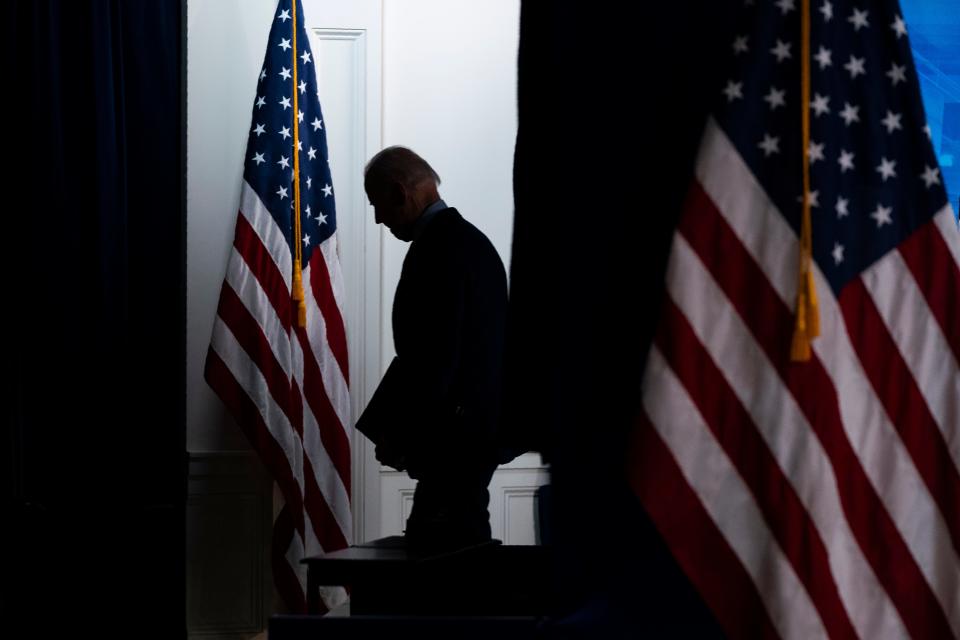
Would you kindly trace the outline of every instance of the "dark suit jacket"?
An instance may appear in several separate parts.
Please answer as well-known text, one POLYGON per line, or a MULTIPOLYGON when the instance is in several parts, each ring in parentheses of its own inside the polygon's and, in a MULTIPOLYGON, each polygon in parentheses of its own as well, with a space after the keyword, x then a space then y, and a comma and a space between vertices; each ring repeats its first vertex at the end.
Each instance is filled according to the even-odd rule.
POLYGON ((460 215, 454 208, 439 211, 412 243, 404 262, 393 306, 393 332, 397 355, 356 427, 379 444, 387 441, 404 452, 410 474, 421 479, 433 477, 446 478, 497 466, 497 432, 500 419, 504 338, 507 302, 507 285, 504 267, 497 252, 485 235, 460 215))

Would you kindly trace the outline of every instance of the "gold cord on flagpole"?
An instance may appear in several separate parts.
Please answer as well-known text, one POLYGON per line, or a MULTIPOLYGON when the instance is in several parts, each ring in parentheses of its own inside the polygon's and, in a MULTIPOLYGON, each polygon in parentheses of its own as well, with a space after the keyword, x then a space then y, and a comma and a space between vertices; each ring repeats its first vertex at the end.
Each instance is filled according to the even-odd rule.
POLYGON ((809 361, 811 354, 810 341, 820 335, 818 303, 812 265, 812 233, 809 166, 810 124, 810 0, 802 0, 801 27, 801 105, 802 131, 802 176, 803 180, 802 213, 796 312, 796 319, 791 349, 791 360, 797 362, 809 361))
POLYGON ((297 37, 298 29, 297 0, 292 1, 292 26, 293 34, 292 38, 293 124, 293 199, 294 203, 293 220, 294 254, 292 298, 297 304, 297 323, 301 328, 306 326, 306 313, 302 277, 302 261, 300 207, 299 131, 298 84, 297 55, 297 37))

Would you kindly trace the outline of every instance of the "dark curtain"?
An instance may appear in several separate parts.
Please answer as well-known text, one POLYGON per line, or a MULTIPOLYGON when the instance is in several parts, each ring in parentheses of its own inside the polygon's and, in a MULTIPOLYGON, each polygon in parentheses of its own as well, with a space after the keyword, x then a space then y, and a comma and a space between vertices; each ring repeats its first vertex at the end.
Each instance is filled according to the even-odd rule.
POLYGON ((4 61, 6 226, 4 254, 6 292, 6 427, 3 442, 3 633, 26 627, 25 637, 47 637, 66 631, 104 637, 185 637, 184 557, 185 457, 184 353, 185 349, 182 6, 180 0, 17 0, 3 5, 4 61))
POLYGON ((514 167, 515 219, 512 255, 508 361, 508 421, 521 449, 541 450, 551 466, 551 527, 557 612, 556 637, 716 637, 721 630, 675 562, 665 544, 628 487, 624 473, 627 435, 640 404, 640 378, 663 296, 664 273, 676 220, 692 174, 695 155, 711 102, 722 86, 722 71, 715 62, 727 59, 732 41, 730 2, 590 2, 574 0, 527 0, 522 3, 519 63, 519 126, 514 167))

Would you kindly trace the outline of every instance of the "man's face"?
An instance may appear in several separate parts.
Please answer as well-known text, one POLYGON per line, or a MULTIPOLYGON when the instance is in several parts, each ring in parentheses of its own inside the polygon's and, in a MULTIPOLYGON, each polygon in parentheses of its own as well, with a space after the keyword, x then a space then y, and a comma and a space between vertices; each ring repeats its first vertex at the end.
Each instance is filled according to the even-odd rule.
POLYGON ((365 189, 369 202, 374 208, 376 223, 385 225, 399 240, 407 241, 411 240, 410 231, 413 226, 410 213, 410 205, 405 191, 400 184, 392 183, 379 183, 374 180, 365 184, 365 189))

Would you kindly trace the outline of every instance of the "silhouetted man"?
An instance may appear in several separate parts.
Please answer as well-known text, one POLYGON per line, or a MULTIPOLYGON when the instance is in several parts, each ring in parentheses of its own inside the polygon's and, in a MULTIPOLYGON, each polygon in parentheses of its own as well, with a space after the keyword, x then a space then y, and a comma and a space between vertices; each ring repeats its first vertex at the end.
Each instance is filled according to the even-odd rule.
POLYGON ((418 482, 405 532, 409 546, 429 549, 450 548, 490 539, 487 487, 497 463, 496 443, 501 401, 502 358, 507 300, 506 274, 501 259, 485 235, 442 201, 438 193, 439 177, 426 161, 407 148, 390 146, 373 157, 365 170, 365 190, 375 210, 376 223, 386 225, 398 239, 412 243, 404 262, 393 306, 393 335, 397 354, 356 427, 375 442, 378 461, 407 472, 418 482))

